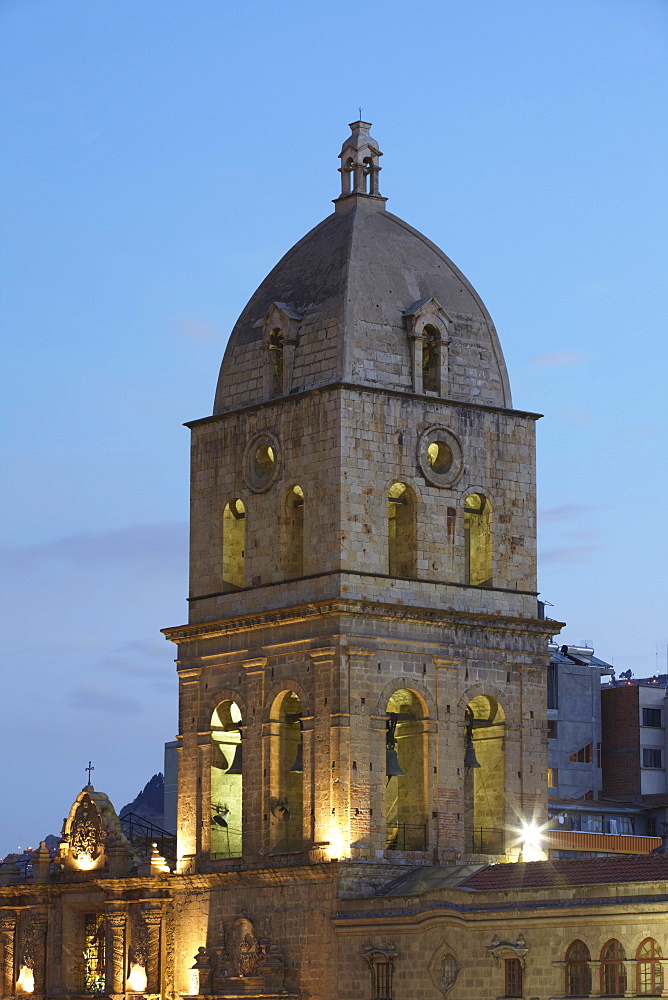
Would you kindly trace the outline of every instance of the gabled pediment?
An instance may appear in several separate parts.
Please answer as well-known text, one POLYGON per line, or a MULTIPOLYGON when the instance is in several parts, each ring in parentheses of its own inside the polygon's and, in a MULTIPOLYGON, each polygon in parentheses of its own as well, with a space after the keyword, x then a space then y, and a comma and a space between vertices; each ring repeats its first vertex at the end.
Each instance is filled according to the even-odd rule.
POLYGON ((448 341, 453 320, 434 296, 416 301, 403 313, 410 336, 419 336, 422 329, 427 325, 432 325, 441 332, 441 338, 448 341))

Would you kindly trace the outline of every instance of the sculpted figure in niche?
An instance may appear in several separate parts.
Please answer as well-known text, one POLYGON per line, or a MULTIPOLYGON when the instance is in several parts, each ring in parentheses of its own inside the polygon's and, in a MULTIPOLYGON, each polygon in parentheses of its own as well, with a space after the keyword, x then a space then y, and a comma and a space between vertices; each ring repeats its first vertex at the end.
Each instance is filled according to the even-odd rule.
POLYGON ((70 851, 75 859, 94 859, 99 853, 98 849, 101 839, 101 827, 99 815, 96 807, 88 795, 84 795, 77 808, 70 832, 70 851))
POLYGON ((240 944, 236 967, 237 975, 242 978, 246 977, 257 976, 259 969, 259 956, 257 942, 255 938, 250 934, 246 934, 240 944))

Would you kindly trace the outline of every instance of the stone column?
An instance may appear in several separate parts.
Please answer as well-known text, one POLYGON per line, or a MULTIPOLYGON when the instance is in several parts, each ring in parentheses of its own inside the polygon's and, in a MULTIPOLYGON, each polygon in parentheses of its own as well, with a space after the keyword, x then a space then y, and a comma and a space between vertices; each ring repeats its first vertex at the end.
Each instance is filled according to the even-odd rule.
POLYGON ((244 691, 248 715, 242 719, 243 760, 242 843, 243 858, 256 858, 269 850, 269 824, 261 820, 266 813, 269 783, 269 779, 263 776, 269 764, 269 756, 263 744, 262 715, 261 707, 264 707, 267 657, 259 657, 242 661, 244 676, 244 691), (255 706, 257 710, 253 716, 251 706, 255 706))
POLYGON ((111 912, 106 915, 105 921, 106 943, 106 963, 105 974, 107 995, 111 998, 115 998, 123 996, 125 992, 125 934, 126 916, 124 912, 111 912))
POLYGON ((44 996, 46 988, 46 947, 47 915, 45 911, 38 910, 33 913, 33 940, 34 952, 33 959, 34 991, 33 1000, 40 996, 44 996))
POLYGON ((589 963, 591 974, 591 988, 590 997, 601 997, 601 981, 600 977, 601 973, 601 962, 597 960, 591 960, 589 963))
POLYGON ((14 949, 16 922, 16 916, 12 913, 4 913, 0 918, 0 939, 2 943, 2 979, 1 987, 3 999, 14 996, 14 949))
POLYGON ((333 831, 338 831, 340 817, 331 810, 336 808, 333 801, 331 745, 332 699, 333 690, 332 677, 336 647, 324 647, 308 651, 313 665, 314 678, 313 683, 313 709, 314 723, 311 766, 313 771, 308 777, 312 784, 312 807, 314 811, 314 840, 316 845, 323 843, 329 844, 333 831))
POLYGON ((199 715, 199 689, 200 669, 184 668, 179 664, 180 705, 178 764, 177 856, 179 860, 179 871, 184 872, 193 869, 197 852, 201 819, 201 805, 198 793, 198 738, 197 734, 199 715))
POLYGON ((143 914, 147 929, 147 957, 146 974, 147 978, 146 995, 160 996, 160 933, 162 917, 162 911, 158 909, 145 910, 143 914))

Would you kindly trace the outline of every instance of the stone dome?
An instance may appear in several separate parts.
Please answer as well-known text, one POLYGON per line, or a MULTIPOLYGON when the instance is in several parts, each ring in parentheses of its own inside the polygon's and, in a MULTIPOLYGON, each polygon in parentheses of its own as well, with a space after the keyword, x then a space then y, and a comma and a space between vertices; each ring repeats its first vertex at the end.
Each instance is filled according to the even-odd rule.
POLYGON ((410 341, 420 336, 420 324, 431 323, 447 351, 447 378, 435 395, 460 401, 502 407, 512 406, 506 367, 493 322, 476 291, 449 258, 426 237, 387 210, 378 190, 379 148, 369 134, 370 124, 356 121, 341 153, 342 194, 335 202, 335 212, 320 223, 287 252, 256 290, 233 328, 222 363, 214 405, 215 414, 258 403, 270 397, 342 382, 410 393, 423 393, 422 382, 415 384, 415 356, 410 341), (289 362, 280 391, 270 390, 266 375, 272 331, 281 335, 289 362))

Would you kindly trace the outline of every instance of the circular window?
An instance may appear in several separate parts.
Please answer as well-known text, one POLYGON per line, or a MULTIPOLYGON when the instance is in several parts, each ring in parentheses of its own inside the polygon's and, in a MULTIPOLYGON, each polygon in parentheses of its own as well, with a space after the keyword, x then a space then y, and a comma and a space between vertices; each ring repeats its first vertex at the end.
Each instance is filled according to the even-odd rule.
POLYGON ((430 468, 436 475, 442 475, 448 472, 452 465, 453 459, 453 453, 451 447, 444 441, 439 440, 431 442, 427 449, 427 457, 430 468))
POLYGON ((426 480, 434 485, 443 487, 452 486, 460 477, 464 468, 462 448, 458 438, 450 431, 442 427, 431 427, 422 433, 418 441, 418 463, 421 471, 426 480))
POLYGON ((277 439, 272 435, 266 432, 255 437, 249 445, 246 452, 245 467, 245 480, 247 484, 253 491, 258 492, 266 490, 273 484, 277 477, 279 469, 279 449, 277 439))

